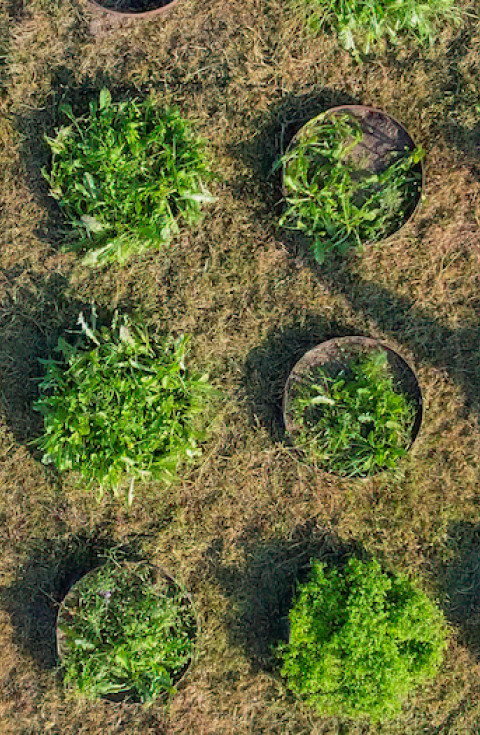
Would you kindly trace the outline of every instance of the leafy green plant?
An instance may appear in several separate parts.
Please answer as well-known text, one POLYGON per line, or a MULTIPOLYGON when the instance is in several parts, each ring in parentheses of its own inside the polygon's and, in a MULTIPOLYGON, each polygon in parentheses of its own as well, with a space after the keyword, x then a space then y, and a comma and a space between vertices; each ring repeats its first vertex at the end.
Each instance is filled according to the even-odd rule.
POLYGON ((135 99, 114 103, 108 90, 103 89, 98 102, 91 102, 88 115, 76 118, 69 105, 61 105, 61 111, 69 124, 61 127, 56 136, 46 139, 52 151, 51 170, 43 173, 50 186, 50 194, 59 201, 62 210, 79 237, 72 247, 88 251, 83 262, 90 264, 99 264, 112 261, 124 262, 132 255, 153 246, 160 246, 169 242, 182 226, 197 222, 202 217, 202 204, 215 201, 205 188, 205 182, 213 178, 206 161, 204 142, 193 134, 191 124, 174 108, 158 109, 152 97, 142 101, 135 99))
POLYGON ((327 254, 335 252, 344 254, 352 247, 361 248, 364 244, 376 242, 390 235, 404 222, 407 213, 419 195, 421 187, 421 172, 417 167, 424 154, 422 148, 403 152, 392 151, 390 163, 379 173, 368 171, 361 160, 355 160, 351 154, 364 137, 360 122, 353 116, 347 113, 331 117, 324 115, 315 118, 305 125, 298 137, 276 165, 283 165, 287 207, 280 220, 280 226, 301 231, 311 238, 314 256, 319 263, 323 262, 327 254))
POLYGON ((360 476, 369 474, 379 469, 394 468, 400 458, 404 456, 411 440, 411 432, 417 408, 412 399, 399 389, 390 371, 385 350, 376 350, 350 357, 345 367, 334 376, 329 375, 320 367, 314 368, 292 384, 291 401, 291 411, 295 429, 293 433, 295 444, 313 458, 321 466, 330 471, 349 476, 360 476))
POLYGON ((316 35, 320 35, 327 28, 335 33, 343 47, 360 60, 360 53, 367 54, 372 51, 384 50, 387 41, 398 45, 402 40, 410 38, 422 46, 432 45, 438 36, 440 28, 448 24, 455 27, 459 25, 463 15, 455 0, 408 0, 404 2, 400 0, 348 0, 293 0, 296 11, 305 17, 309 29, 316 35))
POLYGON ((199 443, 203 436, 201 412, 206 408, 206 396, 211 390, 207 375, 199 375, 186 371, 185 360, 188 340, 185 336, 175 340, 168 337, 152 343, 146 330, 134 324, 126 317, 115 316, 110 328, 97 328, 95 311, 89 326, 81 314, 79 321, 82 328, 80 343, 73 346, 60 337, 58 344, 61 360, 45 360, 46 373, 40 385, 40 397, 35 406, 44 415, 44 432, 38 443, 43 450, 45 463, 54 463, 60 471, 74 470, 80 473, 90 487, 97 486, 100 496, 107 488, 117 494, 128 485, 128 497, 131 502, 134 480, 153 478, 171 479, 182 461, 193 459, 201 454, 199 443))
POLYGON ((290 689, 323 714, 352 718, 386 719, 398 713, 405 697, 417 685, 434 676, 441 662, 446 644, 446 627, 442 614, 418 587, 404 576, 385 573, 376 560, 366 562, 352 557, 343 569, 326 568, 319 560, 313 561, 310 579, 304 584, 299 586, 290 613, 290 634, 288 643, 280 645, 279 650, 282 661, 282 673, 290 689))
POLYGON ((171 693, 192 657, 196 631, 196 622, 191 604, 185 594, 173 581, 161 576, 157 577, 147 564, 114 564, 110 562, 82 578, 68 594, 60 610, 58 625, 60 649, 65 683, 89 698, 119 694, 149 702, 165 693, 171 693))

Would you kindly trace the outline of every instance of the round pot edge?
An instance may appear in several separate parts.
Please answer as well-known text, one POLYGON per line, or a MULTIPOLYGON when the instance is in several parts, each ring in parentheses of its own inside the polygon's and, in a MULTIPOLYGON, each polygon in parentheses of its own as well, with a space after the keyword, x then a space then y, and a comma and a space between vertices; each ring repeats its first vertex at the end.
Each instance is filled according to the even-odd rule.
MULTIPOLYGON (((407 371, 413 376, 418 393, 417 400, 417 411, 412 428, 412 435, 411 440, 407 448, 408 453, 416 442, 420 433, 424 417, 424 405, 422 389, 415 370, 405 358, 396 350, 380 339, 361 335, 348 335, 350 336, 335 337, 320 343, 314 347, 306 351, 295 363, 289 373, 283 390, 282 403, 282 417, 286 433, 289 435, 290 431, 289 426, 290 422, 287 415, 289 392, 290 386, 297 368, 307 357, 321 348, 331 345, 341 343, 345 344, 352 343, 364 344, 370 347, 379 347, 388 352, 394 355, 397 360, 406 367, 407 371)), ((360 476, 353 478, 356 480, 368 480, 374 476, 389 471, 388 469, 380 469, 369 475, 360 476)), ((324 469, 322 470, 328 474, 345 479, 349 477, 324 469)))
MULTIPOLYGON (((352 104, 332 106, 331 107, 312 117, 304 123, 291 140, 285 151, 286 154, 294 145, 298 135, 305 126, 314 120, 319 119, 329 114, 343 110, 363 110, 376 113, 383 115, 391 120, 405 132, 412 144, 412 151, 416 148, 415 140, 406 126, 399 120, 388 112, 370 105, 352 104)), ((401 224, 399 228, 390 234, 383 238, 374 242, 366 242, 362 244, 365 247, 371 244, 378 246, 389 242, 403 232, 406 227, 411 224, 418 215, 424 200, 426 184, 426 168, 424 158, 419 162, 421 173, 421 188, 415 206, 406 220, 401 224)), ((282 166, 282 193, 284 197, 288 194, 284 183, 285 165, 282 166)))
POLYGON ((97 0, 83 0, 87 5, 97 13, 104 13, 127 19, 134 19, 139 18, 146 19, 164 15, 180 2, 180 0, 172 0, 163 6, 149 10, 137 12, 129 11, 121 11, 105 7, 97 0))
MULTIPOLYGON (((189 602, 194 615, 196 630, 195 638, 193 644, 192 654, 181 675, 174 685, 176 690, 183 684, 197 662, 199 653, 199 648, 198 643, 202 629, 202 623, 201 618, 191 594, 184 584, 175 577, 160 564, 156 564, 149 561, 131 561, 127 560, 119 563, 122 565, 127 565, 132 567, 147 566, 155 572, 176 585, 182 592, 185 597, 189 602)), ((84 574, 75 582, 71 585, 58 607, 55 623, 55 635, 56 651, 60 665, 62 664, 63 656, 61 649, 61 635, 58 626, 59 621, 62 611, 65 607, 65 602, 72 590, 83 580, 88 576, 94 574, 104 567, 107 562, 94 567, 84 574)), ((158 702, 167 697, 168 693, 164 692, 157 697, 158 702)), ((118 699, 119 704, 127 699, 128 693, 127 691, 124 696, 118 699)), ((107 699, 107 697, 99 697, 102 699, 107 699)))

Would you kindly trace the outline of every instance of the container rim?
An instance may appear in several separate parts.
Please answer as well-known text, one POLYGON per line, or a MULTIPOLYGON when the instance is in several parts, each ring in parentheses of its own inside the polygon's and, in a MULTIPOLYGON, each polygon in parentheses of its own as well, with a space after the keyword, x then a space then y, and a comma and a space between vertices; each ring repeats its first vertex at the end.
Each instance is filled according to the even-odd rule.
MULTIPOLYGON (((417 408, 411 431, 411 438, 406 450, 410 451, 418 437, 423 422, 424 410, 423 396, 417 376, 414 370, 407 361, 395 350, 379 339, 358 335, 352 335, 343 337, 336 337, 323 342, 308 350, 303 355, 295 364, 289 374, 284 387, 282 403, 282 415, 286 433, 292 437, 292 442, 297 450, 301 451, 295 444, 292 434, 296 428, 290 415, 291 388, 297 377, 301 375, 311 366, 320 365, 324 363, 329 351, 331 351, 330 360, 336 352, 349 347, 368 350, 379 349, 384 350, 394 363, 398 364, 412 386, 412 390, 407 391, 416 404, 417 408)), ((355 476, 351 479, 367 479, 390 470, 378 468, 375 472, 365 475, 355 476)), ((346 479, 350 476, 322 468, 321 469, 329 474, 346 479)))
POLYGON ((92 6, 94 10, 109 14, 131 19, 140 18, 151 18, 154 16, 161 15, 169 11, 174 6, 178 4, 181 0, 171 0, 162 6, 139 12, 124 10, 117 10, 112 8, 108 8, 103 5, 97 0, 85 0, 88 4, 92 6))
MULTIPOLYGON (((195 637, 193 641, 191 656, 178 679, 173 686, 177 689, 185 680, 198 660, 198 642, 202 629, 200 616, 190 593, 185 586, 169 573, 162 565, 153 563, 147 560, 132 561, 127 559, 117 562, 118 566, 127 566, 134 568, 141 566, 148 567, 157 578, 162 578, 176 586, 190 605, 195 622, 195 637)), ((109 563, 105 561, 84 574, 75 582, 69 588, 58 608, 55 625, 56 652, 61 665, 64 657, 64 651, 62 647, 62 636, 59 626, 62 614, 65 609, 70 594, 74 592, 80 583, 88 577, 97 573, 109 563)), ((101 698, 120 703, 128 697, 128 690, 116 699, 105 696, 101 698)), ((167 692, 159 694, 158 701, 166 698, 167 692)))
MULTIPOLYGON (((331 107, 312 117, 304 123, 294 136, 286 148, 285 153, 289 152, 295 146, 298 141, 299 137, 306 126, 314 121, 342 111, 351 112, 359 111, 369 112, 384 116, 390 120, 399 128, 404 132, 411 145, 411 151, 416 148, 415 140, 405 125, 393 116, 383 110, 370 105, 352 104, 346 104, 331 107)), ((397 229, 385 237, 378 240, 364 242, 363 245, 366 246, 371 243, 377 245, 388 242, 393 238, 399 235, 417 216, 422 206, 426 184, 426 167, 423 159, 416 164, 420 167, 421 175, 420 188, 415 205, 408 216, 397 229)), ((283 172, 282 191, 284 198, 287 194, 288 190, 285 184, 285 171, 286 167, 283 163, 283 172)))

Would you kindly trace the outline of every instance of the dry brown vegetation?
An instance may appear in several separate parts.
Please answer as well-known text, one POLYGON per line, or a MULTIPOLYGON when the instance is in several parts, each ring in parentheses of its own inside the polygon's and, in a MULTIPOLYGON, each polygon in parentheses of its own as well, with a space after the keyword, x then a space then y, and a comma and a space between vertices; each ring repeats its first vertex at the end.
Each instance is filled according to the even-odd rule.
POLYGON ((280 0, 183 1, 164 20, 119 22, 91 12, 84 3, 65 0, 0 0, 0 728, 4 735, 95 735, 106 734, 273 735, 458 735, 480 733, 480 429, 480 296, 479 260, 480 30, 472 17, 457 38, 446 34, 430 52, 402 48, 358 66, 330 39, 310 40, 280 0), (42 466, 31 442, 40 428, 32 407, 41 368, 36 359, 50 353, 60 333, 73 326, 80 308, 95 299, 102 311, 141 309, 153 329, 192 333, 194 363, 210 372, 223 394, 222 408, 201 464, 174 487, 149 486, 139 490, 131 511, 110 500, 99 505, 70 477, 58 478, 42 466), (180 105, 209 141, 219 175, 218 200, 199 229, 184 234, 167 253, 150 252, 122 267, 85 271, 74 255, 61 253, 62 221, 40 174, 49 157, 42 136, 55 128, 62 99, 80 108, 105 85, 115 94, 151 91, 180 105), (439 678, 409 700, 402 717, 382 727, 318 719, 288 695, 277 678, 269 644, 278 636, 295 577, 313 554, 334 557, 358 546, 416 577, 440 601, 452 625, 447 658, 439 678), (427 151, 426 201, 415 223, 380 247, 335 265, 315 268, 301 241, 276 229, 280 191, 269 170, 282 145, 310 114, 345 101, 373 104, 401 119, 427 151), (56 606, 70 583, 99 553, 117 544, 162 562, 191 588, 203 619, 198 663, 168 709, 76 701, 63 691, 55 668, 54 625, 56 606), (282 386, 289 368, 308 347, 328 337, 354 333, 378 336, 397 348, 417 369, 427 405, 422 435, 401 472, 364 481, 338 481, 297 460, 283 441, 279 410, 282 386))

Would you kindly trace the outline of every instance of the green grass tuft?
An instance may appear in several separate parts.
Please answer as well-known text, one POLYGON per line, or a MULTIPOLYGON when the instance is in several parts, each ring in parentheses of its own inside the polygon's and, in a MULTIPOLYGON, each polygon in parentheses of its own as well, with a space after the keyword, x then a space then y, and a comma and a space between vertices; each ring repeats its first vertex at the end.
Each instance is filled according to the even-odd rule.
POLYGON ((381 469, 392 469, 405 454, 410 443, 416 407, 408 396, 400 391, 389 369, 385 351, 378 350, 373 353, 352 358, 345 367, 334 377, 327 375, 321 367, 312 370, 304 379, 293 384, 292 393, 292 415, 295 426, 294 443, 326 470, 348 476, 364 476, 381 469))
POLYGON ((44 462, 55 464, 60 471, 73 470, 79 472, 91 488, 96 486, 101 496, 108 488, 116 494, 128 486, 128 496, 131 501, 134 481, 152 478, 173 479, 181 462, 195 458, 202 453, 198 443, 202 436, 200 414, 205 407, 205 398, 211 387, 207 375, 198 375, 187 371, 184 363, 188 340, 184 337, 151 343, 146 330, 132 324, 127 317, 115 317, 110 329, 105 327, 97 329, 94 313, 92 327, 80 316, 84 338, 81 345, 71 346, 60 337, 58 345, 62 360, 46 360, 46 374, 40 386, 41 395, 35 406, 44 415, 44 433, 39 442, 44 454, 44 462))
POLYGON ((108 90, 102 90, 98 103, 91 102, 89 115, 76 118, 68 104, 60 108, 69 124, 60 129, 54 138, 46 138, 52 152, 51 170, 43 173, 50 185, 50 194, 59 201, 61 208, 79 238, 71 247, 88 251, 83 262, 92 265, 115 261, 124 262, 130 257, 150 247, 160 247, 169 243, 183 226, 193 224, 201 218, 203 204, 214 201, 204 185, 213 178, 207 163, 204 142, 194 135, 189 121, 183 118, 178 110, 172 108, 158 109, 152 97, 141 101, 136 99, 114 103, 108 90))
POLYGON ((380 173, 362 171, 362 161, 353 161, 350 155, 364 135, 359 122, 349 113, 330 118, 325 116, 311 120, 302 130, 297 140, 281 159, 284 169, 286 209, 280 220, 280 226, 303 232, 311 239, 314 256, 320 264, 328 254, 338 253, 344 254, 351 248, 360 248, 367 243, 374 243, 387 237, 403 224, 407 212, 419 194, 421 183, 421 174, 416 167, 425 154, 420 148, 402 153, 393 150, 390 164, 380 173))
POLYGON ((422 46, 432 45, 438 36, 440 29, 448 24, 454 27, 460 26, 463 15, 454 0, 372 0, 314 0, 295 0, 295 9, 305 16, 308 27, 316 35, 323 33, 325 28, 332 30, 338 37, 342 46, 358 58, 363 54, 384 49, 386 40, 396 45, 408 37, 422 46))

